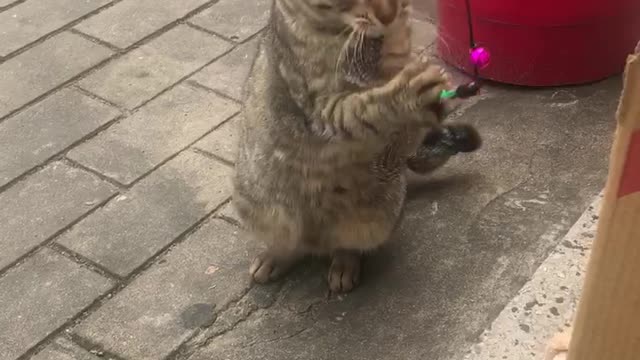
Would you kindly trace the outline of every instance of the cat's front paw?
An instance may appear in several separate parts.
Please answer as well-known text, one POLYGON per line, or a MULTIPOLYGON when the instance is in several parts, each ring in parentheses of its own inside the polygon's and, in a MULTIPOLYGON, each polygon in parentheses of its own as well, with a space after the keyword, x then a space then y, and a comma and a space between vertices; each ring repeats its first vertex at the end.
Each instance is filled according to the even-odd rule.
POLYGON ((391 82, 396 102, 404 111, 412 113, 417 113, 424 109, 440 102, 440 93, 444 90, 448 88, 448 77, 443 68, 434 64, 421 60, 416 60, 405 67, 391 82))

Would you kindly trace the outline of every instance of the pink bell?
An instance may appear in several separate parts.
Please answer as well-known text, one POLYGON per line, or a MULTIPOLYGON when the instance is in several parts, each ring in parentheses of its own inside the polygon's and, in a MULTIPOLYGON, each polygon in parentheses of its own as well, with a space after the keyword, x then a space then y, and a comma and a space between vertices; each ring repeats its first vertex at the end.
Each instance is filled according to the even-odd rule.
POLYGON ((488 50, 483 47, 476 47, 470 50, 470 57, 471 63, 475 65, 479 69, 486 67, 489 64, 491 56, 488 50))

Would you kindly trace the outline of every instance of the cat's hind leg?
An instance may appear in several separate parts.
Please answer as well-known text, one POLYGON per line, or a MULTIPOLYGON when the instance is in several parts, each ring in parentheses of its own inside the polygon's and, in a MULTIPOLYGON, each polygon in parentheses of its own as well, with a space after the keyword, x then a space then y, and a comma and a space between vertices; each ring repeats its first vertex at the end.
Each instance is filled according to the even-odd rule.
POLYGON ((252 280, 258 283, 266 283, 282 276, 299 260, 305 255, 302 249, 302 222, 291 212, 274 204, 267 208, 256 206, 245 198, 237 195, 234 201, 236 208, 244 226, 247 237, 251 240, 264 244, 266 247, 251 263, 249 270, 252 280))
POLYGON ((332 293, 346 293, 354 289, 360 283, 361 267, 361 261, 365 253, 373 251, 389 240, 398 218, 403 201, 404 195, 400 188, 404 189, 405 184, 400 184, 398 194, 388 193, 389 197, 397 200, 384 203, 377 207, 368 207, 356 209, 350 214, 344 214, 340 221, 332 226, 330 233, 332 251, 330 251, 331 263, 327 277, 329 288, 332 293))
POLYGON ((277 279, 286 273, 298 260, 302 258, 302 253, 293 251, 289 252, 278 249, 271 248, 264 251, 254 258, 250 267, 250 274, 254 282, 263 284, 277 279))

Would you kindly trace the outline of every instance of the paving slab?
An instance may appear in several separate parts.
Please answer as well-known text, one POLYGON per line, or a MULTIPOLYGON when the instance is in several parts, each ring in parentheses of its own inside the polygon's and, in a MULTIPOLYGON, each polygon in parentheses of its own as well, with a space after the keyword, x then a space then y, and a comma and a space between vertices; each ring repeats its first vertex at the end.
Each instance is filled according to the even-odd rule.
POLYGON ((231 191, 230 176, 232 169, 222 163, 187 150, 168 162, 138 183, 128 192, 117 197, 108 204, 86 218, 56 240, 60 244, 92 260, 119 275, 126 276, 145 262, 229 198, 231 191))
POLYGON ((241 102, 244 82, 248 76, 252 62, 257 52, 258 44, 258 40, 253 40, 239 46, 228 54, 213 63, 197 73, 190 79, 197 82, 202 85, 218 91, 241 102))
POLYGON ((193 17, 190 22, 214 32, 234 41, 238 42, 242 42, 254 35, 266 26, 269 17, 269 13, 271 5, 271 0, 257 0, 249 2, 242 0, 221 0, 201 13, 193 17))
POLYGON ((603 194, 600 195, 571 228, 560 243, 494 321, 483 333, 478 344, 475 344, 463 360, 520 359, 543 359, 546 348, 553 336, 566 330, 572 323, 585 280, 586 268, 597 229, 598 219, 603 194))
POLYGON ((127 48, 165 26, 185 16, 190 12, 207 3, 210 0, 165 0, 160 4, 155 0, 125 0, 79 24, 75 28, 84 33, 95 37, 120 48, 127 48))
POLYGON ((138 278, 97 312, 93 314, 75 330, 76 334, 110 352, 126 358, 140 360, 162 360, 199 328, 210 326, 216 319, 216 314, 230 302, 240 297, 249 287, 247 243, 238 236, 238 228, 221 219, 211 219, 185 241, 174 248, 153 268, 138 278))
POLYGON ((198 149, 205 151, 231 163, 235 162, 235 155, 237 143, 237 134, 236 127, 238 121, 242 121, 241 114, 228 121, 194 145, 198 149))
POLYGON ((109 49, 85 39, 78 35, 64 32, 55 36, 19 55, 0 64, 0 118, 15 110, 97 64, 113 54, 109 49))
POLYGON ((5 56, 27 45, 89 13, 109 4, 112 0, 29 0, 18 5, 0 14, 0 56, 5 56))
POLYGON ((100 358, 79 347, 79 346, 64 338, 58 338, 48 345, 40 352, 31 358, 33 360, 100 360, 100 358))
POLYGON ((146 44, 130 52, 91 75, 81 81, 80 86, 85 89, 123 107, 131 109, 138 107, 155 96, 159 93, 230 49, 232 45, 217 37, 191 28, 185 25, 180 25, 146 44))
POLYGON ((614 116, 621 82, 616 78, 594 85, 562 89, 533 90, 508 88, 490 88, 486 97, 467 109, 460 121, 475 124, 486 139, 482 151, 453 159, 445 168, 429 177, 411 179, 405 216, 394 237, 395 242, 365 260, 361 288, 349 295, 326 300, 326 263, 302 265, 283 281, 283 289, 272 307, 250 313, 234 306, 228 311, 245 314, 225 331, 212 331, 197 344, 190 360, 219 359, 241 359, 246 360, 290 358, 315 360, 414 359, 450 360, 464 356, 480 335, 531 277, 542 262, 557 245, 604 185, 611 135, 615 126, 614 116))
POLYGON ((57 154, 100 127, 115 119, 120 114, 118 110, 95 100, 77 91, 64 89, 36 104, 22 112, 0 123, 0 143, 3 149, 0 153, 0 186, 4 185, 13 179, 57 154))
POLYGON ((3 7, 11 5, 13 3, 19 1, 17 0, 0 0, 0 7, 3 7))
POLYGON ((124 119, 89 141, 77 147, 68 154, 70 158, 115 180, 128 185, 157 166, 171 156, 197 140, 239 111, 239 105, 203 89, 183 85, 179 85, 149 103, 129 118, 124 119))
POLYGON ((58 162, 55 162, 6 190, 0 194, 0 249, 0 269, 4 268, 94 208, 114 193, 115 189, 110 185, 90 174, 58 162))
POLYGON ((0 279, 0 325, 0 360, 16 360, 25 350, 34 346, 77 314, 114 285, 111 281, 83 267, 48 249, 45 248, 0 279))

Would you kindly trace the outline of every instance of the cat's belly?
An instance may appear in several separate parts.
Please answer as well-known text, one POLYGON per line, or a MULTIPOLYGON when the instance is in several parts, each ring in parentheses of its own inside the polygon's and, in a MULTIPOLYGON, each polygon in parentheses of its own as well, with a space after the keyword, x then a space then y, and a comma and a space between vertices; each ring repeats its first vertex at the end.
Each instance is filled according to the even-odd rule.
POLYGON ((406 193, 406 185, 404 160, 394 158, 393 163, 385 162, 383 156, 381 161, 345 163, 338 165, 330 161, 323 162, 316 158, 287 157, 275 151, 271 156, 263 156, 257 162, 261 149, 252 154, 250 150, 237 160, 235 182, 238 213, 249 226, 253 223, 284 222, 300 229, 302 241, 308 252, 325 253, 337 249, 352 249, 367 250, 376 248, 386 241, 400 214, 406 193))

